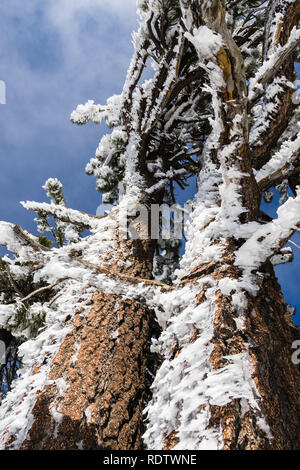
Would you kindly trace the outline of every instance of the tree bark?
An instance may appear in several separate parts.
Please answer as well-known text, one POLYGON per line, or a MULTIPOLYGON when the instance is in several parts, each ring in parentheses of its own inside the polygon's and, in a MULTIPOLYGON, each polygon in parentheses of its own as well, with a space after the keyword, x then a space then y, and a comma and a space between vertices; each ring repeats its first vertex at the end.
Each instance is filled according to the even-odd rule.
MULTIPOLYGON (((223 445, 223 450, 266 450, 270 449, 281 450, 287 449, 292 450, 300 449, 300 380, 299 367, 292 362, 292 343, 299 338, 299 333, 292 321, 271 264, 266 264, 264 271, 264 278, 259 291, 255 297, 248 297, 248 303, 245 313, 245 321, 243 329, 238 328, 238 315, 233 309, 231 296, 224 295, 219 291, 217 295, 217 308, 213 323, 213 350, 210 356, 212 368, 217 371, 229 364, 230 356, 243 353, 249 355, 252 365, 251 375, 261 398, 259 400, 260 411, 245 407, 245 402, 240 399, 233 400, 225 406, 209 405, 210 416, 208 428, 222 429, 223 445), (265 416, 270 432, 264 432, 260 423, 260 418, 265 416)), ((228 277, 234 279, 238 274, 235 266, 225 265, 215 269, 211 276, 218 281, 228 277)), ((205 300, 205 290, 199 294, 198 302, 205 300)))
POLYGON ((21 449, 32 450, 70 450, 79 448, 93 450, 107 449, 116 450, 140 449, 143 426, 143 418, 142 413, 146 396, 146 388, 150 377, 146 375, 149 364, 149 343, 151 335, 151 313, 144 306, 132 301, 127 301, 115 295, 106 295, 98 292, 93 295, 92 306, 87 318, 82 318, 79 312, 75 313, 72 323, 73 329, 67 336, 54 360, 49 377, 50 381, 64 377, 67 389, 61 397, 56 385, 48 385, 38 395, 33 411, 34 422, 21 449), (62 416, 58 427, 50 409, 54 406, 62 416), (76 362, 73 362, 73 357, 76 352, 76 344, 80 345, 76 362))
MULTIPOLYGON (((36 394, 34 406, 31 412, 31 424, 25 439, 19 448, 25 450, 51 450, 102 449, 121 450, 138 449, 142 447, 141 436, 143 432, 143 411, 149 390, 153 357, 150 352, 151 337, 156 329, 153 312, 141 301, 125 299, 120 295, 106 294, 96 290, 89 300, 82 302, 67 323, 70 329, 51 364, 47 384, 36 394)), ((113 251, 108 252, 101 260, 101 265, 117 276, 118 272, 140 278, 151 279, 154 244, 151 240, 120 240, 116 239, 113 251)), ((6 448, 14 448, 14 433, 6 440, 6 448)), ((33 367, 32 375, 40 373, 40 367, 33 367)), ((24 394, 31 392, 29 386, 24 394)))
MULTIPOLYGON (((255 450, 300 448, 300 370, 292 361, 292 344, 300 335, 293 325, 271 264, 266 259, 255 264, 254 260, 256 253, 249 251, 249 259, 239 264, 238 251, 245 242, 244 236, 252 225, 257 226, 258 214, 261 195, 253 175, 249 145, 246 82, 241 55, 226 27, 224 3, 216 0, 194 11, 192 2, 182 1, 188 19, 201 12, 203 23, 222 37, 223 47, 211 54, 207 69, 211 77, 211 93, 214 101, 215 129, 213 135, 219 138, 218 143, 214 138, 211 149, 207 141, 204 169, 200 172, 191 232, 182 264, 184 275, 178 288, 178 295, 184 299, 180 312, 172 313, 173 305, 170 299, 168 322, 157 349, 165 358, 153 384, 153 399, 148 408, 148 426, 145 438, 148 448, 176 449, 255 450), (233 199, 242 203, 235 215, 233 199), (163 403, 167 405, 167 412, 158 413, 163 403), (219 72, 223 80, 216 81, 219 72), (217 123, 221 115, 222 124, 217 123)), ((261 242, 271 234, 271 229, 265 236, 257 239, 257 251, 261 242)), ((192 27, 188 37, 197 49, 192 27)), ((272 131, 278 136, 276 122, 272 131)), ((277 240, 281 247, 286 240, 277 240)), ((201 44, 198 53, 201 59, 201 44)))

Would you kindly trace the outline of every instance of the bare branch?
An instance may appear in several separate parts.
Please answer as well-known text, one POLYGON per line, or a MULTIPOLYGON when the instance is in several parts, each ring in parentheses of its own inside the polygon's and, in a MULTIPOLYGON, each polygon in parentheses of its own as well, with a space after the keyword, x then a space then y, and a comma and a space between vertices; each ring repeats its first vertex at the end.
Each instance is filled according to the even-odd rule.
POLYGON ((157 281, 145 279, 115 272, 109 270, 89 262, 81 258, 75 257, 71 257, 76 261, 80 263, 90 269, 95 270, 100 273, 104 274, 110 277, 121 279, 132 283, 137 284, 143 283, 143 284, 161 287, 163 291, 168 291, 173 290, 173 287, 157 281))
POLYGON ((22 301, 20 302, 25 302, 27 301, 38 294, 47 290, 51 290, 52 289, 69 278, 68 277, 64 277, 64 278, 59 279, 54 283, 48 286, 42 287, 32 292, 28 295, 20 300, 22 301))

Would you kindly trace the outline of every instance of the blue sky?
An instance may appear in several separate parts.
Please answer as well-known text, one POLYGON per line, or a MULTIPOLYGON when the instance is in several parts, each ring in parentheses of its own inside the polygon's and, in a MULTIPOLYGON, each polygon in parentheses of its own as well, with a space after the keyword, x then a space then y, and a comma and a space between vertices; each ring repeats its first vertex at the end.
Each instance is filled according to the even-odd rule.
MULTIPOLYGON (((95 188, 95 180, 85 175, 84 169, 87 162, 94 154, 101 136, 107 131, 104 125, 89 125, 78 127, 69 123, 70 112, 80 103, 93 99, 98 103, 104 104, 109 96, 120 93, 132 53, 131 34, 137 27, 134 0, 1 0, 0 13, 0 79, 6 82, 6 105, 0 105, 0 219, 16 223, 34 232, 33 215, 22 208, 18 201, 29 200, 43 201, 47 199, 41 187, 48 177, 57 177, 62 181, 68 206, 94 214, 101 199, 95 188)), ((300 250, 295 249, 295 261, 291 264, 276 268, 287 302, 299 306, 296 322, 300 323, 300 306, 298 280, 300 273, 300 250)), ((300 246, 300 233, 293 238, 300 246)))

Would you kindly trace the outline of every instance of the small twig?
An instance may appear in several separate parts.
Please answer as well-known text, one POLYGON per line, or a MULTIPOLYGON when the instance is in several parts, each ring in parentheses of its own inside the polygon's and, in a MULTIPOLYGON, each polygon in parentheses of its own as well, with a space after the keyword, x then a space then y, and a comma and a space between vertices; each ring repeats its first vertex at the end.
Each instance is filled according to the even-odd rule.
POLYGON ((18 287, 11 274, 10 271, 8 264, 8 263, 5 262, 5 267, 8 277, 8 279, 12 287, 19 296, 22 297, 24 295, 18 287))
POLYGON ((60 297, 61 297, 62 294, 60 293, 55 296, 53 298, 48 305, 48 307, 51 307, 54 302, 60 297))
POLYGON ((174 287, 173 286, 169 286, 165 284, 158 281, 151 280, 145 279, 139 277, 135 277, 125 274, 113 272, 89 262, 81 258, 74 257, 73 259, 77 261, 85 266, 89 268, 97 271, 110 277, 117 278, 134 283, 135 284, 143 283, 149 285, 158 286, 162 288, 162 290, 169 291, 174 289, 174 287))
POLYGON ((294 241, 290 240, 287 241, 289 242, 295 246, 299 249, 300 249, 300 246, 295 243, 294 241))
POLYGON ((21 300, 21 302, 24 302, 28 300, 34 296, 44 291, 53 289, 56 286, 66 280, 70 278, 69 277, 66 277, 59 279, 54 283, 53 284, 48 286, 42 287, 32 292, 21 300))
POLYGON ((19 225, 14 225, 13 227, 13 231, 16 236, 24 241, 25 241, 25 243, 29 245, 37 251, 50 251, 50 248, 47 247, 42 245, 36 241, 34 240, 28 235, 25 232, 19 225))

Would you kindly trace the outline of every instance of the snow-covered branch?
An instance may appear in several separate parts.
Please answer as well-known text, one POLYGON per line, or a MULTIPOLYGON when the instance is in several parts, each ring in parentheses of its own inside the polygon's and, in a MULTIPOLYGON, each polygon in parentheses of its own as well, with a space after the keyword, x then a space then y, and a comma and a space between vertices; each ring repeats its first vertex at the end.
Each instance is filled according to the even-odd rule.
POLYGON ((269 223, 258 228, 255 232, 239 249, 236 253, 236 259, 235 264, 241 268, 258 268, 269 259, 287 242, 294 232, 300 229, 300 192, 299 190, 296 198, 289 198, 287 202, 280 207, 277 212, 278 218, 269 223))
POLYGON ((29 210, 46 213, 47 215, 55 217, 63 222, 70 223, 75 225, 79 225, 87 229, 98 229, 100 221, 106 216, 98 216, 87 214, 87 213, 68 208, 64 207, 66 206, 44 203, 39 203, 31 201, 23 202, 20 203, 24 206, 23 207, 29 210))
POLYGON ((256 173, 256 179, 261 190, 264 191, 278 182, 280 179, 285 178, 297 170, 293 165, 298 158, 300 154, 300 134, 299 132, 295 139, 290 139, 282 143, 281 147, 263 167, 256 173))
POLYGON ((300 29, 294 28, 291 33, 288 42, 283 46, 278 47, 276 50, 260 68, 257 72, 254 78, 250 80, 249 95, 249 100, 254 104, 260 96, 264 93, 264 86, 276 73, 282 65, 286 60, 293 52, 300 43, 300 29))
POLYGON ((101 105, 96 105, 93 100, 89 100, 86 104, 79 104, 75 110, 71 114, 70 118, 71 122, 76 124, 81 125, 85 124, 90 121, 99 124, 105 116, 106 112, 106 108, 101 107, 101 105))
POLYGON ((170 97, 178 76, 179 68, 179 64, 182 56, 184 43, 184 38, 181 32, 174 36, 170 49, 166 53, 162 61, 158 71, 152 82, 151 90, 147 91, 147 104, 143 120, 141 126, 145 135, 149 132, 160 117, 165 106, 170 97))
POLYGON ((34 236, 25 231, 18 225, 13 224, 5 222, 0 222, 0 245, 6 246, 10 251, 14 252, 18 252, 20 246, 28 245, 35 251, 49 251, 49 248, 42 245, 37 241, 37 237, 34 236))

